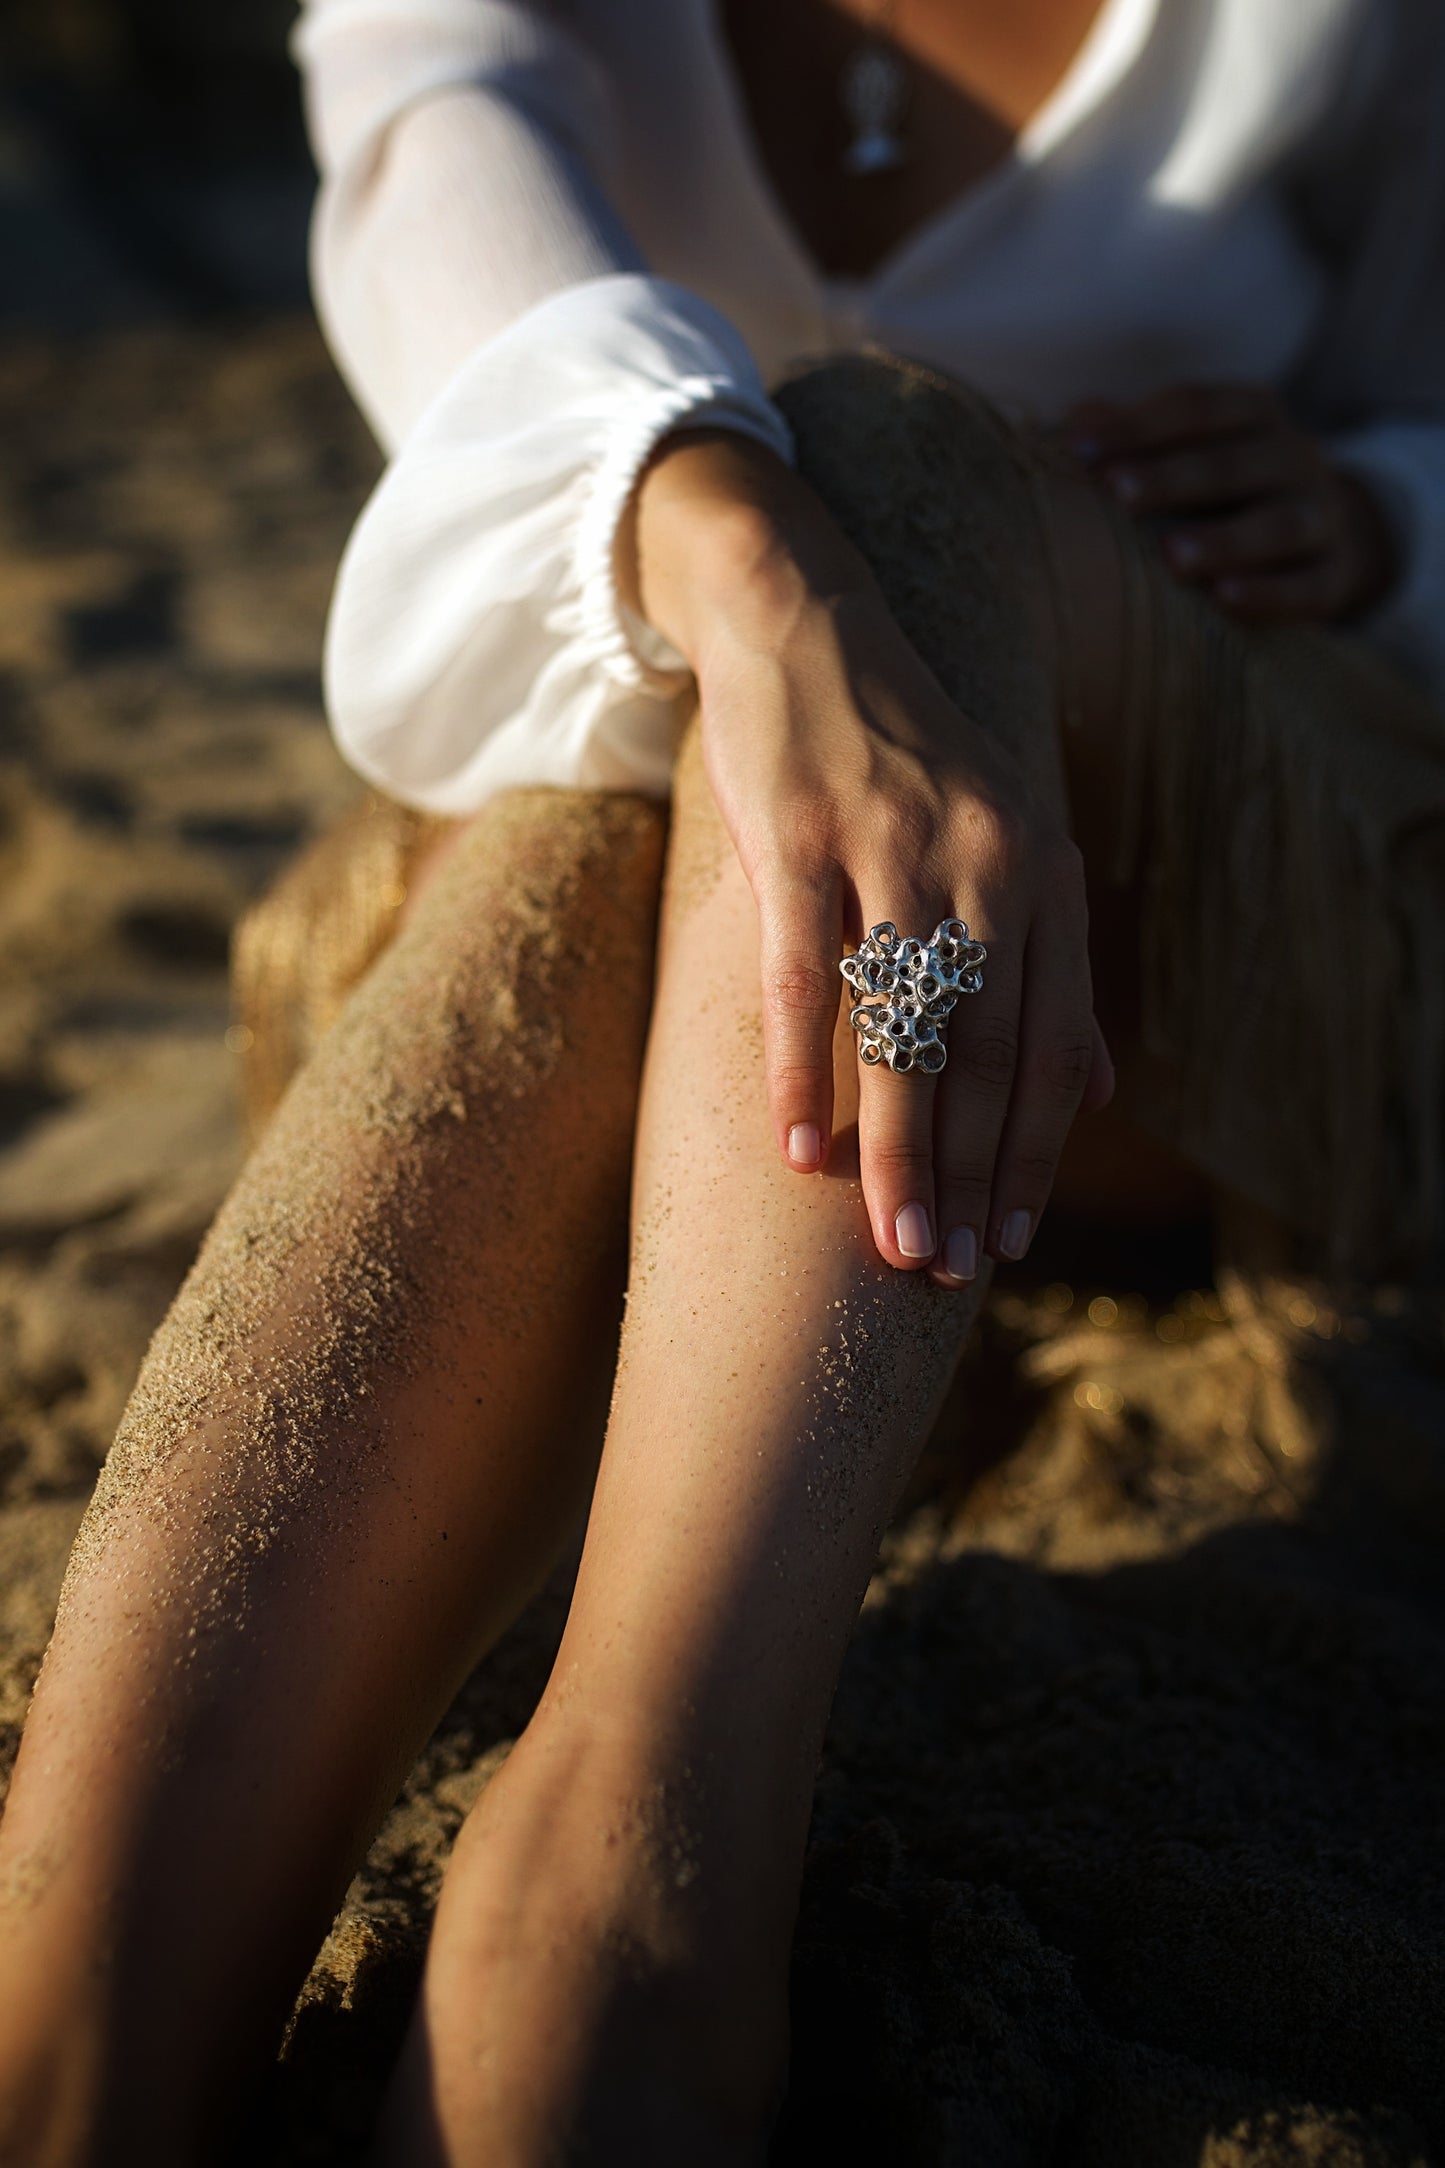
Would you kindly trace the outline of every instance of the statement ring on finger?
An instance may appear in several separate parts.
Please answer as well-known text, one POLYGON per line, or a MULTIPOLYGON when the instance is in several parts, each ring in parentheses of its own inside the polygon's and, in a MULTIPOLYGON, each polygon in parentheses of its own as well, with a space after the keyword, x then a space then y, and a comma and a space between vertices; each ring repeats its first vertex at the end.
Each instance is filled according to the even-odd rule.
POLYGON ((967 925, 958 918, 945 918, 928 942, 901 936, 892 921, 873 926, 856 952, 842 958, 839 969, 859 998, 850 1011, 850 1022, 860 1038, 860 1059, 869 1067, 884 1062, 896 1073, 938 1074, 947 1063, 946 1025, 959 996, 981 991, 987 948, 971 939, 967 925))

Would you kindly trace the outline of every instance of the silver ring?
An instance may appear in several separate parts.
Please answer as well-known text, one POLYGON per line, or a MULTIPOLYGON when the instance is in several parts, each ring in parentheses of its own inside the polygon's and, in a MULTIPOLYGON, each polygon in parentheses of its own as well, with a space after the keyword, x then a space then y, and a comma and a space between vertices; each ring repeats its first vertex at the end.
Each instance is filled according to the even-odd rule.
POLYGON ((841 959, 840 972, 859 997, 849 1015, 860 1040, 860 1059, 870 1067, 884 1061, 896 1073, 941 1071, 947 1062, 946 1025, 959 996, 981 991, 987 948, 971 939, 967 925, 958 918, 945 918, 927 943, 900 935, 892 921, 873 926, 857 951, 841 959))

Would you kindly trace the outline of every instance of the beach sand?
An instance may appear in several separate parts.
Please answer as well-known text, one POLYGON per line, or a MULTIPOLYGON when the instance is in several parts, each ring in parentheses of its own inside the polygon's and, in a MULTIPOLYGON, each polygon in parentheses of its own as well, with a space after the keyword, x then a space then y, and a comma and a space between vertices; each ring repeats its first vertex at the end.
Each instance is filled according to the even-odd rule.
MULTIPOLYGON (((774 2158, 946 2168, 1401 2168, 1445 2156, 1445 1326, 1439 1294, 1383 1289, 1342 1314, 1306 1287, 1215 1288, 1200 1240, 1086 1246, 1061 1228, 998 1291, 871 1588, 840 1689, 821 1776, 795 1956, 793 2083, 774 2158)), ((308 323, 289 321, 12 348, 0 357, 0 1633, 0 1766, 8 1769, 72 1535, 142 1352, 241 1156, 237 1048, 227 1040, 226 942, 244 902, 355 794, 322 729, 316 684, 321 621, 338 550, 377 461, 308 323)), ((413 1772, 321 1953, 242 2152, 276 2166, 355 2163, 413 1989, 440 1872, 455 1828, 528 1717, 566 1604, 560 1581, 471 1679, 413 1772)))

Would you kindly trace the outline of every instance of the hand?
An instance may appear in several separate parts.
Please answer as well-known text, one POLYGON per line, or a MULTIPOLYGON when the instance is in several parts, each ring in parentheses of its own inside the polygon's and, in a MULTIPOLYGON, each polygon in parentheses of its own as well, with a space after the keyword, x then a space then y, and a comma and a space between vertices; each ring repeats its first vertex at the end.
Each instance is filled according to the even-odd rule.
POLYGON ((1295 424, 1274 391, 1254 386, 1208 385, 1168 390, 1130 406, 1085 401, 1064 418, 1063 436, 1131 514, 1159 524, 1163 554, 1177 576, 1205 587, 1224 609, 1253 623, 1344 619, 1366 610, 1387 591, 1395 571, 1393 543, 1381 510, 1363 481, 1332 465, 1315 439, 1295 424))
POLYGON ((619 574, 645 616, 686 655, 698 678, 708 776, 759 908, 767 1084, 779 1152, 796 1172, 815 1173, 828 1157, 842 949, 885 918, 925 938, 943 916, 958 914, 990 949, 983 992, 960 1000, 949 1025, 949 1062, 939 1078, 862 1068, 858 1127, 862 1185, 878 1252, 901 1270, 928 1266, 941 1286, 966 1284, 981 1254, 1021 1257, 1047 1200, 1062 1144, 1080 1104, 1102 1105, 1112 1089, 1112 1068, 1092 1015, 1082 864, 1071 839, 1035 818, 1023 778, 998 746, 953 706, 891 618, 870 572, 808 488, 768 451, 736 436, 698 433, 669 440, 641 482, 619 548, 619 574))

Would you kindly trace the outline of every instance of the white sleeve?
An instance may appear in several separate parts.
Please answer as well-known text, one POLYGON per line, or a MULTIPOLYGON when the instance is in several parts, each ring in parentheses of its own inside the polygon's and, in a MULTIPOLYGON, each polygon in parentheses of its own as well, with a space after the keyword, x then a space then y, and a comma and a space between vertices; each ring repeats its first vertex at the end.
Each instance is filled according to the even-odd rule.
POLYGON ((586 277, 644 267, 605 195, 614 127, 608 82, 590 53, 553 16, 548 0, 304 0, 291 45, 302 73, 308 128, 322 178, 312 228, 312 279, 319 314, 339 364, 383 444, 391 449, 444 383, 483 342, 544 297, 586 277))
POLYGON ((690 680, 685 660, 622 605, 614 583, 613 536, 635 479, 655 442, 678 424, 731 426, 792 457, 785 425, 766 397, 744 344, 725 319, 679 287, 639 274, 621 274, 580 283, 539 304, 471 356, 411 431, 364 512, 344 552, 329 624, 325 668, 328 707, 341 749, 354 767, 396 798, 441 814, 464 814, 509 785, 543 783, 667 793, 681 692, 690 680))
POLYGON ((319 312, 342 371, 393 460, 344 553, 327 636, 325 681, 332 724, 347 760, 389 794, 434 812, 465 813, 508 784, 538 782, 667 791, 679 693, 689 680, 681 658, 619 603, 613 577, 613 536, 633 483, 658 437, 683 424, 737 427, 791 460, 791 441, 740 335, 700 298, 648 275, 605 194, 613 121, 604 71, 543 0, 306 0, 294 39, 322 181, 313 231, 313 277, 319 312))
POLYGON ((1379 606, 1356 624, 1358 633, 1445 703, 1445 425, 1431 421, 1385 418, 1333 440, 1330 449, 1338 465, 1358 474, 1372 489, 1393 532, 1401 567, 1397 582, 1379 606))

